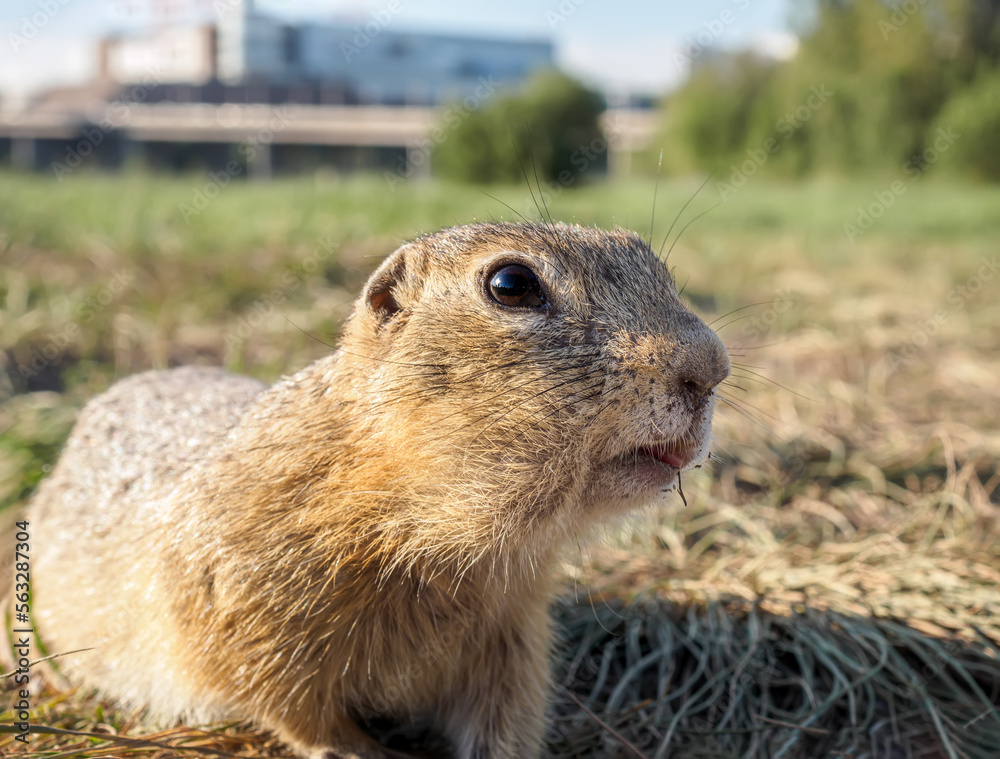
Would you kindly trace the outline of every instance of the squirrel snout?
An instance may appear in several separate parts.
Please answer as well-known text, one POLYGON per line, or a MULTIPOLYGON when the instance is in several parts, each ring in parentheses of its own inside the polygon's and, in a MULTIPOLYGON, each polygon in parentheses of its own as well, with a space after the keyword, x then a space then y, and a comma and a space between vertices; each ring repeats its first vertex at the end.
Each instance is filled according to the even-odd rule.
POLYGON ((714 332, 705 325, 699 331, 698 340, 688 343, 672 364, 671 370, 679 390, 696 406, 705 402, 712 392, 730 373, 730 363, 728 353, 722 342, 714 332))
POLYGON ((730 374, 730 363, 727 350, 717 334, 692 314, 686 323, 661 332, 640 332, 620 331, 608 342, 608 353, 618 361, 621 367, 635 376, 641 376, 656 383, 659 389, 687 400, 693 409, 700 406, 710 398, 712 391, 730 374))

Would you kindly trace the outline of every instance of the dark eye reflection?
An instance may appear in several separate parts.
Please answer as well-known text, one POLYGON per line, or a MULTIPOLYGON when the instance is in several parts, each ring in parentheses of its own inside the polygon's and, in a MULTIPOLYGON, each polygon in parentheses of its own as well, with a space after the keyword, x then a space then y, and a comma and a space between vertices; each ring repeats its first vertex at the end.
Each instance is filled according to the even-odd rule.
POLYGON ((547 300, 537 277, 529 268, 516 264, 510 264, 501 267, 489 277, 488 287, 490 295, 494 301, 503 306, 518 308, 538 308, 546 305, 547 300))

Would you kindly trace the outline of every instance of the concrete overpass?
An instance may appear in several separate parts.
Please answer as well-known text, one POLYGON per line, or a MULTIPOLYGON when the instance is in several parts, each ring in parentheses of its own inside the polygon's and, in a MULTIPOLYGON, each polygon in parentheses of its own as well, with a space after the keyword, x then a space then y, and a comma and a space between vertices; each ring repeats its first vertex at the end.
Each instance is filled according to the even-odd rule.
MULTIPOLYGON (((243 148, 251 174, 269 176, 272 169, 272 153, 276 147, 297 145, 348 148, 398 149, 408 167, 423 167, 433 146, 447 139, 448 132, 472 112, 457 104, 446 108, 283 104, 279 105, 248 104, 162 103, 149 104, 122 99, 109 102, 97 101, 72 108, 61 108, 55 103, 17 111, 0 109, 0 140, 9 140, 11 164, 22 169, 44 169, 59 159, 48 160, 54 153, 82 162, 111 142, 123 147, 152 143, 236 146, 243 148)), ((650 146, 657 129, 657 111, 635 109, 611 109, 603 115, 602 124, 606 137, 610 171, 627 171, 632 153, 650 146)))

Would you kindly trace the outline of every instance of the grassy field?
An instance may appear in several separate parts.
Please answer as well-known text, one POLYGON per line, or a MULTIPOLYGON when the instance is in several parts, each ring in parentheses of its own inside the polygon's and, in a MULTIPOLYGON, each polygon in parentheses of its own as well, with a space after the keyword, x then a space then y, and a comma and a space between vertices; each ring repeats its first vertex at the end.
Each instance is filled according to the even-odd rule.
MULTIPOLYGON (((711 207, 677 242, 669 259, 691 303, 720 332, 738 366, 718 408, 715 464, 684 483, 688 501, 637 521, 634 531, 567 559, 567 599, 557 610, 563 637, 551 756, 763 757, 996 757, 1000 733, 1000 189, 918 181, 874 211, 871 228, 850 238, 844 227, 884 196, 894 177, 786 185, 754 179, 722 200, 717 182, 703 188, 673 231, 711 207)), ((390 191, 381 178, 314 178, 226 186, 200 210, 193 205, 205 177, 81 176, 66 180, 0 173, 0 505, 21 505, 56 456, 80 406, 116 379, 149 368, 191 363, 220 364, 270 380, 324 355, 366 274, 403 239, 455 223, 538 214, 526 187, 476 188, 412 183, 390 191)), ((174 749, 69 736, 34 736, 31 749, 63 756, 177 755, 183 743, 195 754, 279 755, 280 747, 239 725, 204 734, 183 729, 151 736, 174 749)), ((555 219, 650 231, 654 186, 638 182, 548 193, 548 208, 555 219)), ((69 697, 48 690, 35 699, 34 724, 106 735, 145 736, 135 719, 80 694, 69 697)), ((700 181, 679 179, 660 182, 653 238, 657 245, 700 181)), ((11 736, 0 736, 0 751, 15 749, 11 736)))

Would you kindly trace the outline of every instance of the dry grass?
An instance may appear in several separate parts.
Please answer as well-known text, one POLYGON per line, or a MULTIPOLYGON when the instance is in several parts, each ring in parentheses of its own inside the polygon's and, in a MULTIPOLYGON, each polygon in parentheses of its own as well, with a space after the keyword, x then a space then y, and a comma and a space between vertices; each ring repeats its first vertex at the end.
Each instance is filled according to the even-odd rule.
POLYGON ((630 545, 596 552, 577 573, 603 602, 565 612, 572 659, 564 674, 566 685, 609 726, 602 730, 569 701, 559 725, 561 756, 580 755, 581 747, 593 745, 598 754, 627 756, 609 730, 616 730, 646 756, 819 757, 997 757, 1000 737, 1000 474, 1000 400, 996 302, 949 317, 955 336, 980 331, 976 346, 955 343, 929 347, 892 372, 887 357, 912 335, 912 322, 899 312, 905 294, 888 294, 839 329, 795 330, 753 356, 761 374, 781 384, 755 383, 741 404, 749 413, 724 413, 717 426, 721 449, 711 478, 688 490, 688 508, 672 508, 654 522, 655 543, 637 537, 630 545))
MULTIPOLYGON (((750 200, 768 223, 742 225, 734 200, 686 234, 671 256, 694 304, 708 317, 743 308, 716 322, 738 365, 717 416, 715 461, 684 483, 688 505, 675 501, 631 530, 567 563, 567 600, 556 609, 563 638, 550 755, 561 757, 934 757, 992 759, 1000 753, 1000 276, 982 268, 995 252, 996 221, 952 221, 951 189, 916 188, 906 199, 920 204, 919 233, 908 234, 903 206, 892 223, 850 246, 837 227, 865 197, 850 188, 801 188, 794 203, 784 189, 761 187, 750 200)), ((267 283, 308 254, 309 235, 284 246, 239 238, 203 260, 180 253, 193 233, 171 227, 165 212, 160 246, 141 246, 108 230, 75 246, 52 231, 50 241, 15 239, 0 259, 1 333, 5 340, 10 396, 0 407, 0 497, 20 503, 56 453, 80 403, 122 373, 190 361, 222 362, 267 377, 303 364, 326 350, 296 328, 328 338, 364 271, 413 228, 385 223, 337 238, 338 260, 288 294, 288 301, 235 347, 224 340, 267 291, 267 283), (119 265, 137 272, 136 282, 38 376, 51 385, 18 387, 10 366, 46 344, 119 265)), ((154 732, 131 716, 86 695, 48 690, 32 698, 32 724, 80 733, 33 734, 29 749, 36 756, 280 756, 281 746, 242 725, 154 732)), ((426 227, 466 220, 472 213, 434 216, 443 191, 425 189, 407 198, 426 227)), ((563 217, 584 216, 606 188, 567 198, 563 217)), ((276 195, 265 197, 278 227, 292 228, 290 208, 276 195)), ((649 194, 629 191, 612 196, 639 218, 649 194)), ((964 212, 996 201, 988 190, 959 205, 964 212)), ((687 197, 688 184, 661 193, 675 209, 687 197)), ((0 735, 0 752, 18 750, 10 733, 0 735)))

